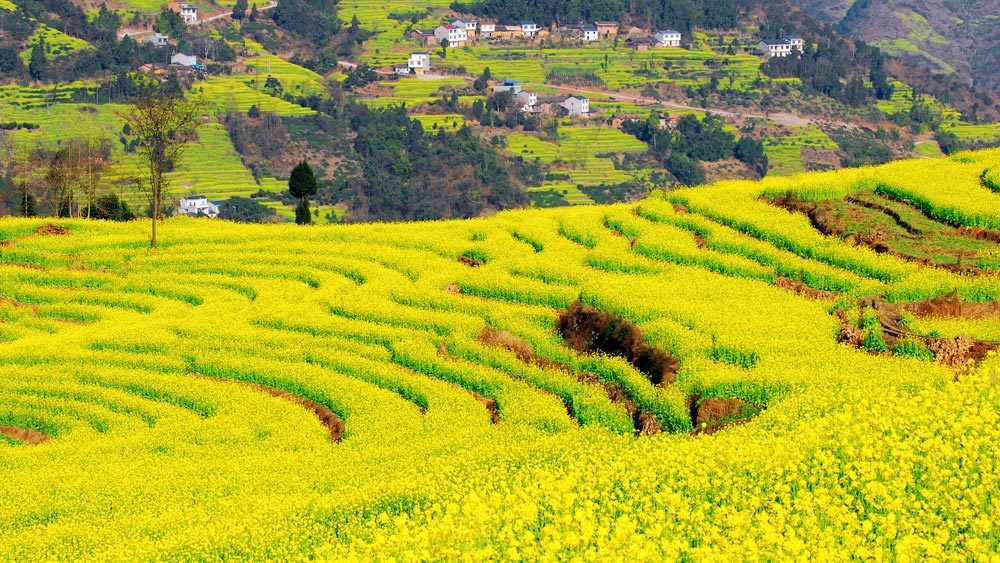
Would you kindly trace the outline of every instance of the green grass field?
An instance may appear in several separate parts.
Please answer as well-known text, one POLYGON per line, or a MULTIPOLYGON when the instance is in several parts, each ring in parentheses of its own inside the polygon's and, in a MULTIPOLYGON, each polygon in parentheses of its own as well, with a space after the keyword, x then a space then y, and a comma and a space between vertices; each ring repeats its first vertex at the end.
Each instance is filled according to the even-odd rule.
POLYGON ((313 115, 315 111, 270 95, 262 91, 266 76, 257 77, 249 76, 212 76, 203 81, 197 82, 188 93, 188 97, 219 113, 234 112, 243 113, 255 105, 263 112, 275 113, 280 116, 313 115))
POLYGON ((28 41, 28 46, 20 52, 21 59, 27 66, 34 46, 44 39, 46 58, 55 59, 82 50, 94 48, 90 43, 82 39, 68 35, 44 24, 38 24, 37 28, 28 41))
POLYGON ((805 167, 801 148, 808 147, 819 149, 837 149, 837 144, 814 124, 805 126, 793 126, 791 134, 787 136, 764 138, 765 153, 769 162, 769 174, 776 175, 788 175, 804 171, 805 167))

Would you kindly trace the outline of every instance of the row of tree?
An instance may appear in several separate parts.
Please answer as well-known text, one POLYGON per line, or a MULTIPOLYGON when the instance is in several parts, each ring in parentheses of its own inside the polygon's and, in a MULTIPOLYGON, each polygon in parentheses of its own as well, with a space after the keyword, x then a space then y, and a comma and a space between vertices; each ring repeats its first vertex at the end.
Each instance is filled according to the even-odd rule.
POLYGON ((750 166, 759 177, 765 176, 768 169, 768 160, 761 142, 745 135, 737 141, 735 135, 724 129, 725 121, 720 117, 710 114, 701 120, 692 115, 684 115, 674 127, 662 127, 658 113, 652 113, 647 120, 626 120, 622 126, 623 130, 649 145, 649 154, 669 171, 683 185, 693 185, 703 183, 706 179, 698 162, 711 162, 730 157, 734 157, 750 166))

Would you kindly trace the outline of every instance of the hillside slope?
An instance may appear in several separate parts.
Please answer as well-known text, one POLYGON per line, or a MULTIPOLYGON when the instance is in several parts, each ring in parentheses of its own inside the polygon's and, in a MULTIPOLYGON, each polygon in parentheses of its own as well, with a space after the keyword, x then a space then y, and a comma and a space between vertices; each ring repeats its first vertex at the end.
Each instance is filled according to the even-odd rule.
POLYGON ((981 559, 995 551, 1000 430, 1000 358, 987 351, 1000 340, 1000 149, 939 159, 677 190, 625 205, 502 212, 489 219, 338 226, 248 225, 175 217, 162 224, 160 248, 148 250, 148 223, 39 218, 0 221, 0 560, 383 560, 631 559, 640 561, 826 558, 981 559))
POLYGON ((880 46, 888 53, 907 60, 921 59, 928 67, 938 72, 954 73, 975 86, 996 90, 1000 85, 1000 0, 897 0, 856 2, 852 0, 791 0, 805 7, 829 23, 838 25, 852 36, 880 46))

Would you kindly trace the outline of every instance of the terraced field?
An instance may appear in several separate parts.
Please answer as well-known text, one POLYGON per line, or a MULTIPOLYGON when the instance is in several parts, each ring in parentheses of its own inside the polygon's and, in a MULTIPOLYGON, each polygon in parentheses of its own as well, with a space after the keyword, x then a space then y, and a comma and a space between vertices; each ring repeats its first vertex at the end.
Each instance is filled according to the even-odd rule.
POLYGON ((0 221, 0 460, 0 559, 73 559, 595 559, 987 559, 1000 548, 995 493, 1000 485, 1000 358, 986 351, 997 336, 995 314, 1000 285, 995 272, 955 273, 817 232, 805 214, 783 210, 760 196, 815 201, 877 193, 926 221, 947 222, 958 236, 976 237, 1000 226, 1000 196, 981 185, 979 177, 1000 164, 1000 150, 955 157, 674 191, 633 204, 508 212, 480 220, 317 227, 239 225, 182 218, 163 223, 159 250, 147 250, 148 224, 39 219, 0 221), (954 357, 940 351, 944 334, 966 334, 982 354, 954 357), (950 321, 925 312, 942 295, 956 296, 950 321), (884 317, 904 308, 909 321, 884 317), (974 311, 989 321, 968 322, 974 311))
POLYGON ((551 143, 529 134, 514 133, 509 136, 507 150, 515 155, 553 165, 553 172, 568 174, 573 185, 584 185, 615 184, 627 181, 634 177, 630 171, 617 169, 610 155, 645 151, 648 147, 636 138, 617 129, 598 126, 564 127, 559 130, 559 144, 551 143))
MULTIPOLYGON (((272 178, 263 178, 261 184, 257 184, 249 170, 244 167, 239 155, 234 148, 224 127, 217 123, 208 123, 198 129, 198 141, 187 147, 182 161, 177 170, 167 174, 171 199, 177 199, 185 195, 202 194, 213 200, 223 200, 232 197, 246 197, 261 189, 280 192, 286 189, 287 185, 272 178)), ((108 179, 123 185, 122 195, 128 202, 144 207, 148 202, 144 193, 133 189, 134 183, 128 179, 142 176, 143 170, 135 155, 121 155, 108 179)))
POLYGON ((752 55, 724 55, 709 50, 659 49, 641 52, 622 46, 615 48, 609 45, 577 48, 497 47, 477 46, 449 50, 446 60, 440 58, 438 50, 432 64, 436 66, 463 67, 471 75, 478 75, 488 66, 494 77, 532 83, 544 83, 549 73, 593 73, 610 89, 640 88, 648 84, 669 83, 684 86, 707 83, 715 70, 721 70, 725 77, 721 82, 721 87, 743 90, 752 89, 760 76, 760 58, 752 55))
POLYGON ((46 56, 51 59, 58 58, 82 50, 94 48, 90 43, 82 39, 68 35, 59 30, 39 23, 37 28, 29 39, 27 47, 19 54, 24 64, 28 64, 33 46, 44 40, 46 56))
POLYGON ((770 169, 769 174, 782 175, 794 174, 804 170, 803 148, 822 149, 837 149, 838 145, 816 125, 791 126, 791 134, 783 137, 765 137, 764 142, 765 153, 768 157, 770 169))
POLYGON ((257 77, 219 76, 212 76, 194 85, 188 95, 189 98, 221 113, 230 112, 245 112, 255 105, 263 112, 275 113, 280 116, 309 115, 314 114, 314 110, 291 103, 262 91, 267 75, 257 77), (253 80, 257 81, 255 86, 250 86, 253 80))

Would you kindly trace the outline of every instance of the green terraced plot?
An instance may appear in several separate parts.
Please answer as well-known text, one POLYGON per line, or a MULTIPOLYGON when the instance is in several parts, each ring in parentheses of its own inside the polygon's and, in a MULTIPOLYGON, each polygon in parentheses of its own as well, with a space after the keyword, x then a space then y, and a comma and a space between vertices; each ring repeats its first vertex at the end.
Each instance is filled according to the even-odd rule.
POLYGON ((818 149, 835 149, 839 146, 814 124, 805 126, 791 126, 792 134, 781 137, 771 137, 763 139, 766 153, 770 165, 769 175, 788 175, 804 171, 804 164, 802 156, 802 148, 806 147, 818 149))
POLYGON ((195 84, 189 92, 188 97, 197 102, 205 104, 206 108, 214 108, 218 113, 233 112, 246 112, 250 107, 255 105, 263 112, 274 113, 281 116, 312 115, 316 111, 282 100, 250 86, 249 82, 257 80, 262 88, 265 77, 256 78, 249 76, 233 76, 231 77, 211 77, 195 84))
POLYGON ((635 176, 634 172, 616 169, 612 159, 603 155, 645 151, 648 146, 633 137, 613 128, 593 126, 583 127, 562 128, 559 132, 559 144, 544 141, 532 135, 515 133, 508 137, 508 151, 529 160, 537 159, 544 163, 551 164, 554 171, 568 174, 573 185, 587 185, 616 184, 632 180, 635 176))
POLYGON ((52 59, 61 57, 82 50, 94 48, 90 43, 82 39, 68 35, 44 24, 40 24, 30 38, 28 43, 28 47, 19 53, 23 63, 28 64, 34 46, 44 39, 46 57, 52 59))
MULTIPOLYGON (((167 175, 169 183, 168 193, 174 197, 193 194, 204 194, 211 200, 219 200, 237 196, 245 197, 261 189, 272 191, 282 191, 287 186, 271 178, 265 179, 258 185, 254 180, 249 170, 244 167, 229 138, 228 134, 222 125, 217 123, 207 123, 198 129, 198 141, 186 147, 179 169, 167 175)), ((134 188, 131 179, 143 176, 139 159, 134 155, 126 155, 117 162, 109 179, 122 185, 126 199, 133 203, 143 204, 145 195, 134 188)))
POLYGON ((465 125, 465 117, 460 114, 444 114, 440 115, 414 115, 410 117, 420 123, 425 131, 436 131, 440 130, 449 131, 455 131, 465 125))

